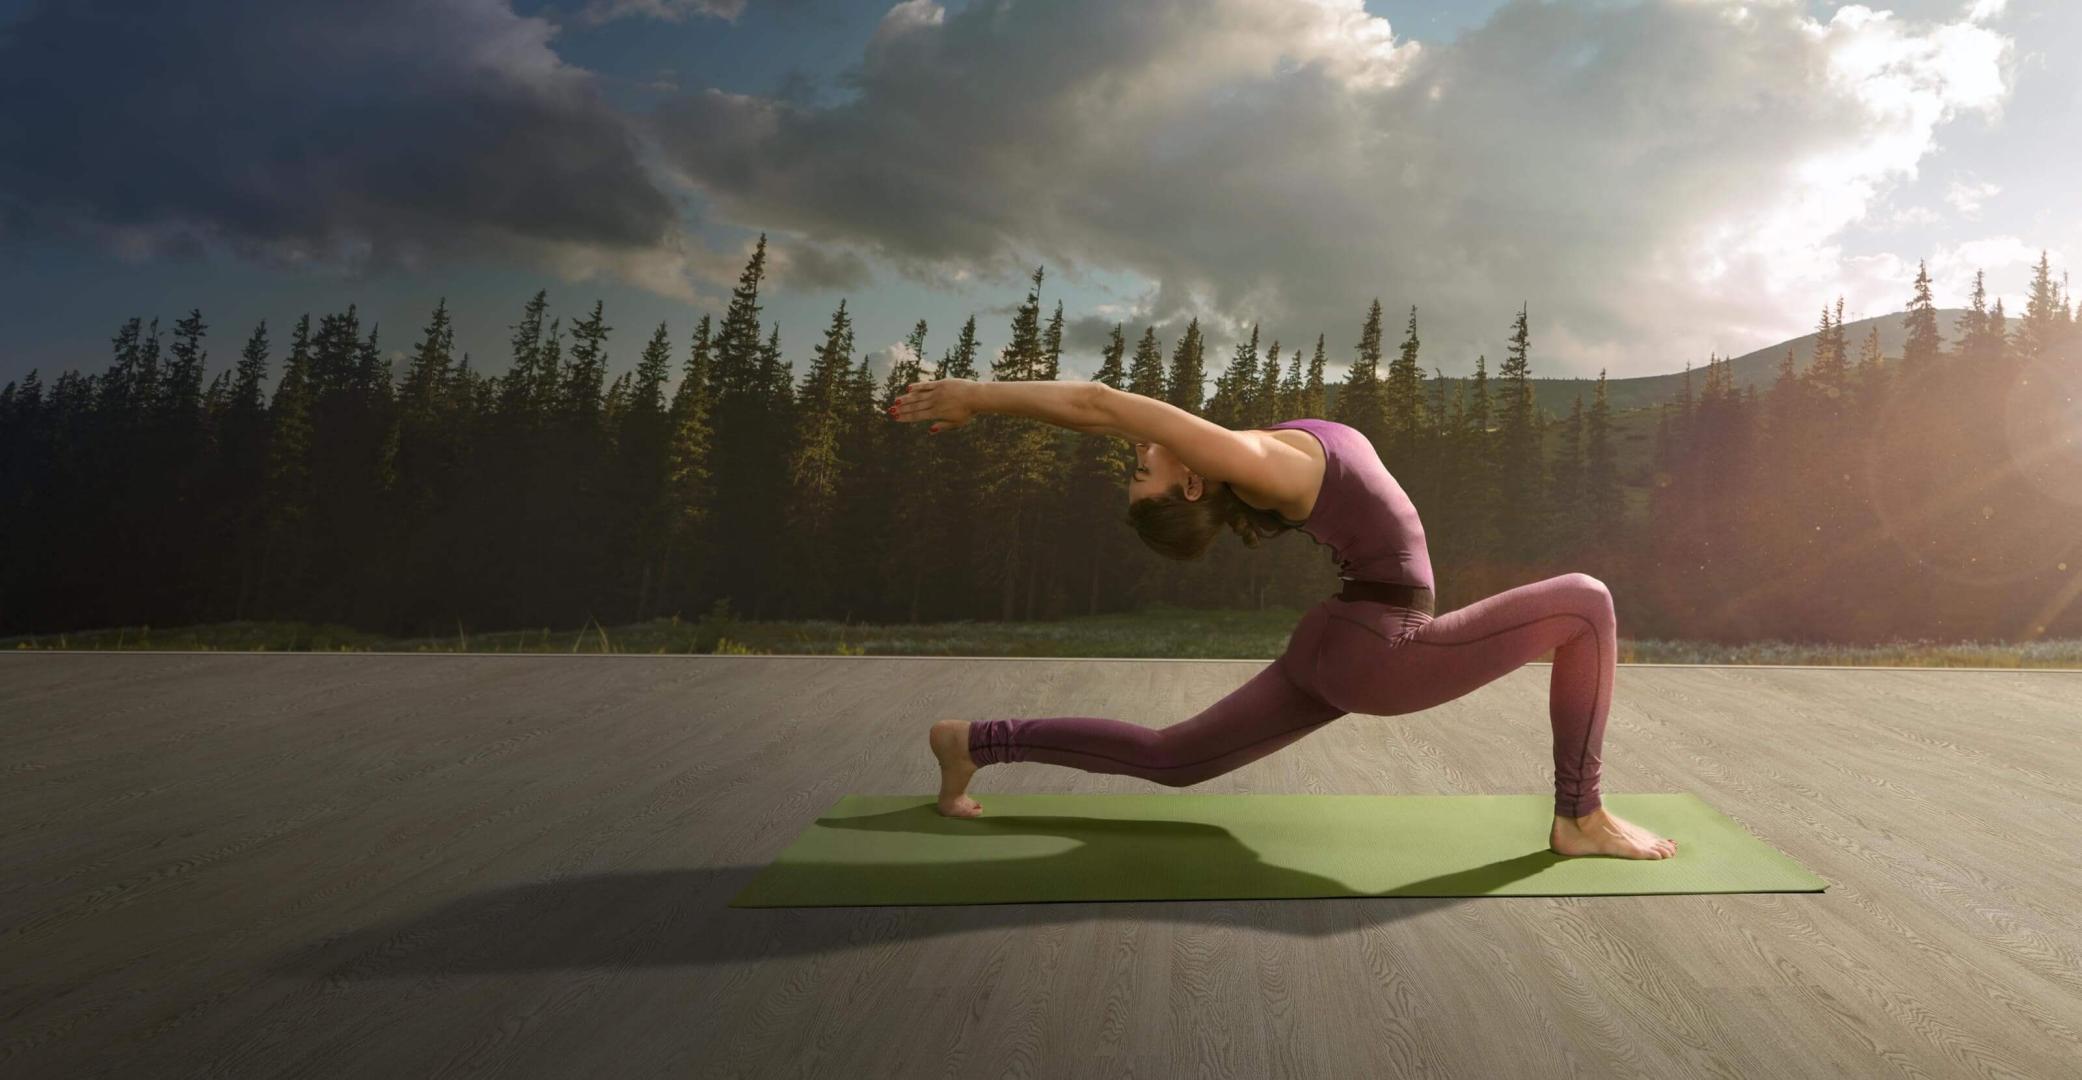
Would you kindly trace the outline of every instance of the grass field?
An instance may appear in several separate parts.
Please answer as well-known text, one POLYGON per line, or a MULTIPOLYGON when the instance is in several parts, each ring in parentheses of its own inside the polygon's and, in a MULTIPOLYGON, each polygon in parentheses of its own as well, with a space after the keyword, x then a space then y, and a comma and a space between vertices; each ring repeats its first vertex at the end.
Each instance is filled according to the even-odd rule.
MULTIPOLYGON (((1300 610, 1212 611, 1161 607, 1137 613, 1080 617, 1051 622, 953 622, 929 624, 847 624, 829 621, 749 622, 719 611, 696 621, 670 618, 613 627, 552 628, 458 633, 439 637, 397 638, 330 625, 240 622, 177 628, 130 627, 0 638, 0 648, 16 649, 701 654, 719 653, 772 654, 1182 658, 1270 659, 1279 653, 1300 614, 1300 610)), ((1867 646, 1768 641, 1733 645, 1620 637, 1621 663, 1780 664, 2019 668, 2082 668, 2082 640, 2053 640, 2022 643, 1916 641, 1867 646)))

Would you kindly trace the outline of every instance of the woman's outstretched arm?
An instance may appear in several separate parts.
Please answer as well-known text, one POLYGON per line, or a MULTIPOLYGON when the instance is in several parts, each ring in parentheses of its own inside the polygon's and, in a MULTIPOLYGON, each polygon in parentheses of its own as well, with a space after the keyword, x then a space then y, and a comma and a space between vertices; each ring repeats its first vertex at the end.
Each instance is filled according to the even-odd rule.
POLYGON ((1105 423, 1105 417, 1094 407, 1094 393, 1104 385, 1087 381, 998 381, 974 383, 976 411, 1028 417, 1071 429, 1082 430, 1105 423))
POLYGON ((944 379, 913 382, 896 401, 892 415, 904 422, 934 421, 931 432, 963 426, 976 414, 989 413, 1029 417, 1081 432, 1116 435, 1123 434, 1110 425, 1110 418, 1097 407, 1097 394, 1105 384, 1086 381, 1002 381, 982 382, 965 379, 944 379))

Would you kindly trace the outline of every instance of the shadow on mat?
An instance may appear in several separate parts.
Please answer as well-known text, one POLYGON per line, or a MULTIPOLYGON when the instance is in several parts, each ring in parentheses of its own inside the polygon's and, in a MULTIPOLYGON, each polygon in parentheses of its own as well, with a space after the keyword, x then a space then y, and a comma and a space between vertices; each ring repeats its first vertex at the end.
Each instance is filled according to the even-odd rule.
MULTIPOLYGON (((726 905, 767 866, 744 866, 607 873, 499 888, 464 897, 419 915, 326 937, 279 958, 271 968, 277 974, 338 979, 367 979, 426 974, 719 964, 845 951, 940 936, 1102 919, 1185 924, 1216 923, 1240 929, 1321 938, 1430 913, 1474 896, 1422 896, 1427 892, 1474 892, 1526 877, 1562 859, 1543 847, 1520 856, 1410 884, 1393 895, 1222 899, 900 904, 869 906, 733 908, 726 905)), ((1072 850, 1043 857, 963 862, 959 871, 1043 883, 1098 870, 1118 875, 1121 853, 1107 851, 1109 834, 1143 852, 1153 829, 1186 852, 1180 857, 1219 881, 1246 869, 1254 879, 1302 894, 1354 891, 1332 878, 1268 865, 1226 830, 1205 824, 1051 816, 947 819, 926 805, 880 814, 819 821, 827 827, 872 830, 1067 836, 1084 842, 1072 850)), ((805 863, 771 870, 804 875, 843 873, 849 880, 917 891, 920 873, 949 873, 950 865, 805 863)))

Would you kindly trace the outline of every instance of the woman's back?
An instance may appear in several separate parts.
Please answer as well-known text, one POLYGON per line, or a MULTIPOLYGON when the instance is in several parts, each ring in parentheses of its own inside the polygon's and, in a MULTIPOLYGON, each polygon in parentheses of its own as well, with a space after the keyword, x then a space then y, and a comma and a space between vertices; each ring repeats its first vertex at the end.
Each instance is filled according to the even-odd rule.
POLYGON ((1307 431, 1322 445, 1325 459, 1322 483, 1307 522, 1293 523, 1315 540, 1331 548, 1343 578, 1405 584, 1433 588, 1434 580, 1422 524, 1412 502, 1364 434, 1346 424, 1314 418, 1299 418, 1264 426, 1261 430, 1293 429, 1307 431))

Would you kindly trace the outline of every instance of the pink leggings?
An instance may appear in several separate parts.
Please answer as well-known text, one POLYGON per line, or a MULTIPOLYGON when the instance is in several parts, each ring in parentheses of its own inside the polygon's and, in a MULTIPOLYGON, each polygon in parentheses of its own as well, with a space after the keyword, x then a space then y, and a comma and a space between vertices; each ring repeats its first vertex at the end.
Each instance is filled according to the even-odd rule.
POLYGON ((1196 784, 1268 755, 1350 712, 1389 716, 1417 712, 1453 700, 1553 651, 1549 701, 1557 815, 1580 818, 1598 808, 1602 739, 1616 667, 1616 619, 1611 593, 1599 579, 1572 572, 1514 588, 1437 617, 1380 602, 1326 599, 1303 615, 1281 656, 1237 689, 1188 720, 1160 729, 1097 717, 1012 718, 973 722, 969 736, 969 752, 978 766, 1014 760, 1058 764, 1093 772, 1129 774, 1173 787, 1196 784))

